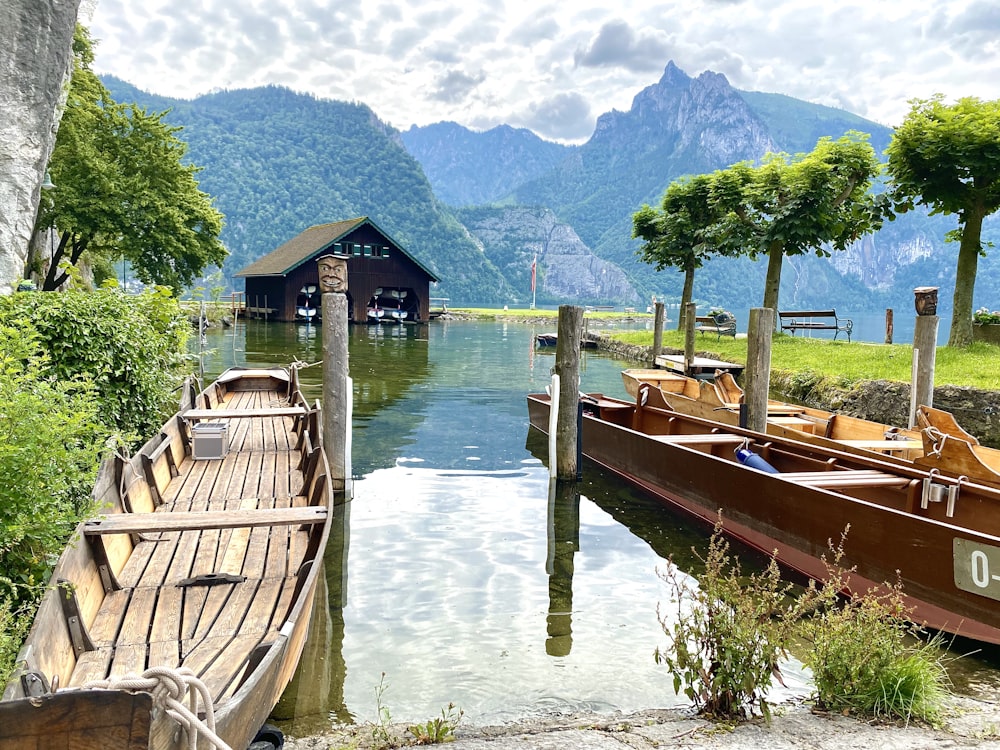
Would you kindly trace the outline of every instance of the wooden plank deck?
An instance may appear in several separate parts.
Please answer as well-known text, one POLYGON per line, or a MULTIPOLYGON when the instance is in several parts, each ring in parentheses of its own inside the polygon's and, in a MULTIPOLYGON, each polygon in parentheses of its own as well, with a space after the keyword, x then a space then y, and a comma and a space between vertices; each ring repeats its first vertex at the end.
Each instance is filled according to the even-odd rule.
POLYGON ((86 536, 139 534, 133 553, 118 577, 123 589, 109 593, 90 629, 96 649, 82 654, 67 685, 75 686, 160 665, 171 667, 188 666, 206 682, 216 700, 236 689, 251 653, 261 644, 274 639, 294 592, 311 531, 325 521, 326 507, 308 506, 295 426, 305 408, 286 406, 282 393, 271 391, 239 391, 228 393, 218 409, 188 411, 187 418, 194 420, 224 418, 228 424, 229 452, 220 460, 194 460, 189 453, 177 465, 178 474, 158 490, 163 503, 151 513, 112 515, 87 525, 86 536), (183 580, 207 575, 194 585, 177 585, 183 580), (221 574, 237 576, 232 582, 218 582, 221 574))

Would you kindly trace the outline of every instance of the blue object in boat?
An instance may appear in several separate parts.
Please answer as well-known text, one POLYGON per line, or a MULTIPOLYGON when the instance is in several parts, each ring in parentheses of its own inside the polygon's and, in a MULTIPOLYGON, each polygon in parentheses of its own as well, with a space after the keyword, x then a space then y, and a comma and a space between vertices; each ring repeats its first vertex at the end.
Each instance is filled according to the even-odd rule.
POLYGON ((746 448, 738 448, 736 451, 737 460, 744 465, 768 473, 779 473, 777 469, 775 468, 762 458, 746 448))

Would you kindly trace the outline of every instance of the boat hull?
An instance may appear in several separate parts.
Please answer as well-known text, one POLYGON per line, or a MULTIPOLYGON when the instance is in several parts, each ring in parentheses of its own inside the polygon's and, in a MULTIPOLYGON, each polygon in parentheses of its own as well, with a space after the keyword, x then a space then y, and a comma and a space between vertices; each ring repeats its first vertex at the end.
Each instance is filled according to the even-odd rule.
MULTIPOLYGON (((822 559, 847 529, 844 566, 857 568, 850 581, 857 591, 900 576, 914 620, 932 628, 991 643, 1000 643, 1000 583, 983 586, 984 596, 958 588, 959 571, 976 562, 978 550, 1000 563, 1000 539, 995 518, 1000 510, 1000 494, 988 488, 964 486, 958 504, 965 507, 962 517, 990 518, 989 523, 959 525, 958 518, 948 519, 938 502, 922 510, 919 496, 926 473, 899 469, 889 462, 867 461, 855 456, 700 420, 676 416, 690 431, 738 436, 760 446, 769 444, 771 456, 803 456, 804 463, 818 467, 833 460, 838 466, 898 478, 899 488, 870 487, 852 491, 798 484, 792 479, 747 468, 728 456, 732 448, 713 447, 710 452, 664 440, 599 415, 584 414, 581 430, 582 452, 587 458, 669 505, 713 525, 721 512, 725 533, 765 553, 777 552, 780 563, 807 576, 821 581, 827 573, 822 559), (992 531, 973 530, 978 526, 992 531)), ((530 422, 533 428, 548 431, 549 398, 543 394, 528 396, 530 422)), ((617 402, 615 409, 624 423, 635 419, 626 402, 617 402)))

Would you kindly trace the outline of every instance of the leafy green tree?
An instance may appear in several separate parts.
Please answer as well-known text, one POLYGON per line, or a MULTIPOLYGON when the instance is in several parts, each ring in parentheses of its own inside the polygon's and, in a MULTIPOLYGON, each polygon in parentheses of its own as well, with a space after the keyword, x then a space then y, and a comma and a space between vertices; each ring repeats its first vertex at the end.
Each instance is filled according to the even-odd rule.
POLYGON ((91 69, 93 60, 92 43, 86 30, 78 26, 74 41, 75 65, 67 101, 49 168, 56 188, 43 193, 35 231, 57 229, 59 240, 41 288, 55 291, 69 276, 66 265, 76 265, 86 252, 96 259, 128 259, 141 282, 171 286, 177 292, 194 281, 208 264, 222 265, 227 253, 218 238, 222 228, 222 215, 213 206, 210 197, 199 189, 196 178, 199 168, 183 163, 187 147, 176 135, 180 128, 167 125, 163 120, 166 113, 151 114, 138 106, 117 104, 91 69))
POLYGON ((842 250, 861 236, 879 228, 886 213, 887 198, 869 192, 880 165, 866 135, 853 131, 838 139, 821 138, 812 152, 790 158, 785 154, 770 154, 759 167, 748 168, 745 164, 731 166, 725 200, 732 208, 713 230, 714 243, 725 254, 744 252, 752 258, 768 255, 768 265, 762 306, 777 310, 783 258, 812 252, 821 257, 830 256, 831 250, 842 250))
MULTIPOLYGON (((668 187, 662 199, 660 211, 644 204, 633 216, 633 237, 645 242, 636 252, 643 262, 655 265, 657 272, 671 266, 684 274, 678 329, 683 329, 685 325, 686 304, 692 301, 695 271, 711 256, 723 252, 713 239, 712 230, 722 217, 716 195, 717 185, 720 194, 725 195, 728 175, 718 172, 678 179, 668 187)), ((732 169, 746 169, 742 166, 732 169)))
POLYGON ((887 150, 890 185, 894 198, 900 202, 896 210, 905 211, 917 204, 928 206, 931 214, 957 214, 960 228, 946 234, 946 240, 960 240, 948 346, 964 347, 972 341, 973 296, 980 255, 985 255, 982 239, 983 219, 1000 208, 1000 101, 984 102, 974 97, 962 98, 949 107, 939 95, 927 100, 914 100, 910 112, 896 131, 887 150))

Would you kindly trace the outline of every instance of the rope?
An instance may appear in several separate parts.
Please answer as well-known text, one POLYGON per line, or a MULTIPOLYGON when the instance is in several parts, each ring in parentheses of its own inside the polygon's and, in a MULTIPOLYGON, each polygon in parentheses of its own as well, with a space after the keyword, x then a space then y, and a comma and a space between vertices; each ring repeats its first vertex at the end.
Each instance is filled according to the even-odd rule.
POLYGON ((164 711, 186 730, 188 750, 196 750, 198 735, 202 737, 218 750, 232 750, 215 732, 215 719, 212 698, 205 684, 187 667, 172 669, 164 667, 155 667, 146 670, 142 675, 128 674, 120 678, 92 681, 85 684, 84 688, 149 692, 153 696, 154 707, 164 711), (204 709, 205 721, 198 718, 199 698, 204 709), (183 704, 187 695, 189 706, 183 704))
POLYGON ((925 454, 929 457, 940 458, 942 450, 949 435, 943 433, 934 426, 928 426, 922 431, 927 435, 933 446, 934 447, 925 454))

